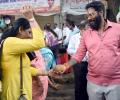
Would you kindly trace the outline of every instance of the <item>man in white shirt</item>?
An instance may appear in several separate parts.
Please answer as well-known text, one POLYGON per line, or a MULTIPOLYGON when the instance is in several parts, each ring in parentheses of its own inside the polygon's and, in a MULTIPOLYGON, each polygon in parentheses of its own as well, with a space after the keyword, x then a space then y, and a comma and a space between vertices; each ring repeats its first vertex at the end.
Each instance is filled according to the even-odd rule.
MULTIPOLYGON (((76 66, 75 64, 73 68, 74 72, 75 86, 75 100, 88 100, 88 96, 86 88, 87 84, 87 78, 86 80, 87 70, 87 64, 88 66, 87 60, 87 56, 86 56, 81 63, 77 63, 76 66)), ((81 21, 79 28, 80 28, 80 32, 72 36, 69 42, 68 46, 67 51, 70 56, 74 54, 79 46, 80 42, 80 37, 81 39, 82 33, 86 30, 87 22, 85 21, 81 21)))
POLYGON ((62 30, 58 27, 57 23, 54 23, 54 31, 57 35, 58 36, 58 40, 61 40, 62 38, 62 30))
POLYGON ((70 32, 66 34, 66 37, 63 44, 66 45, 68 45, 71 37, 80 31, 77 27, 74 22, 68 19, 66 19, 66 23, 70 31, 68 31, 70 32))
POLYGON ((63 31, 63 37, 67 37, 68 35, 71 31, 66 24, 65 26, 64 24, 63 31))
POLYGON ((116 17, 117 24, 118 23, 120 23, 120 13, 119 11, 116 17))

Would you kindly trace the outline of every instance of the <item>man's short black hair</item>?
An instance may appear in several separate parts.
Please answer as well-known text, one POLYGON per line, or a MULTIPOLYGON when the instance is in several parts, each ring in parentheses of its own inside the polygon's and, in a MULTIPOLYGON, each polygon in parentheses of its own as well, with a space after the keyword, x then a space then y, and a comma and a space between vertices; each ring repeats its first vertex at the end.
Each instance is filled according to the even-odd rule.
POLYGON ((66 22, 73 27, 75 27, 75 25, 74 21, 70 20, 71 19, 66 19, 66 22))
POLYGON ((94 1, 92 2, 87 4, 86 6, 86 10, 90 8, 96 9, 94 10, 98 12, 99 12, 103 11, 103 15, 105 13, 105 9, 104 4, 100 1, 94 1))
POLYGON ((88 24, 88 21, 86 20, 82 20, 79 25, 80 26, 78 26, 80 30, 85 28, 88 24))

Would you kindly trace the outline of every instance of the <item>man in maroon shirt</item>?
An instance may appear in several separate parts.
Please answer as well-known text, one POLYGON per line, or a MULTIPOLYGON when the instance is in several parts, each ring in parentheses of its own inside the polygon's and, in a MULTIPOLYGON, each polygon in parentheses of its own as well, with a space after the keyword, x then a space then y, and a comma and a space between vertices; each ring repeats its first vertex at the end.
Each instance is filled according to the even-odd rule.
POLYGON ((65 65, 58 65, 52 70, 57 73, 62 73, 68 68, 72 66, 78 62, 81 62, 85 55, 88 50, 89 59, 88 64, 88 68, 87 81, 88 79, 87 87, 88 97, 89 95, 89 100, 120 100, 120 24, 114 23, 109 21, 105 19, 104 14, 105 8, 104 10, 104 5, 99 1, 94 1, 86 5, 88 20, 90 27, 89 29, 85 31, 80 41, 80 44, 78 48, 76 53, 74 54, 69 62, 64 64, 65 65))

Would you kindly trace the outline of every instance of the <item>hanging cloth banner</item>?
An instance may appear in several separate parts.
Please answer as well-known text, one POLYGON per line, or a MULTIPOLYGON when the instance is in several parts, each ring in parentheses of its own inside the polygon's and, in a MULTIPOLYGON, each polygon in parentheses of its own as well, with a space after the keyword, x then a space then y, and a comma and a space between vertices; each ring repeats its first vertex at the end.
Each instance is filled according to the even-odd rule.
POLYGON ((30 5, 34 8, 36 13, 59 13, 60 11, 60 0, 0 0, 0 14, 7 15, 5 14, 10 15, 18 15, 20 12, 19 13, 20 9, 21 8, 25 5, 30 5))

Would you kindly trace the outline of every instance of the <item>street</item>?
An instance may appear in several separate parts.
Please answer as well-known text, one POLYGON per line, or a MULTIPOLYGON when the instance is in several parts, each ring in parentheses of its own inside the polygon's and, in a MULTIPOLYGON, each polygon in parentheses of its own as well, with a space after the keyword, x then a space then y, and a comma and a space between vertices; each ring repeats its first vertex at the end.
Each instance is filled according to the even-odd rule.
POLYGON ((61 81, 59 81, 57 82, 62 84, 62 85, 61 89, 57 91, 54 90, 50 87, 49 86, 48 93, 46 100, 74 100, 74 80, 73 76, 74 78, 73 73, 72 73, 64 76, 61 77, 63 77, 61 81))

